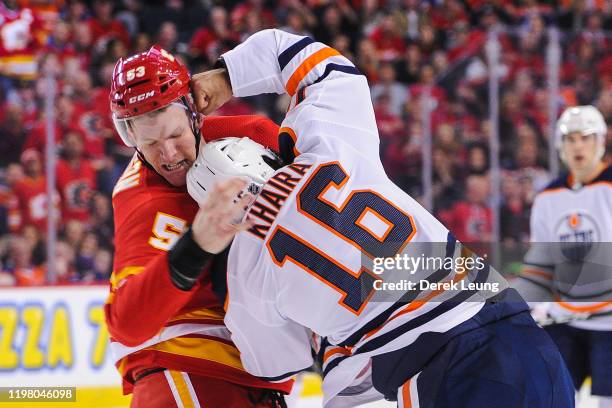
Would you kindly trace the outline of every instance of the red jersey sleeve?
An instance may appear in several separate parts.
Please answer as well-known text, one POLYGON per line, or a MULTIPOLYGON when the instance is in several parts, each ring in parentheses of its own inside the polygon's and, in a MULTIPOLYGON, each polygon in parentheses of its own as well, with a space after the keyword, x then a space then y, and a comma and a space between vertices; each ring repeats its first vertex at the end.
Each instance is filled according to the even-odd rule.
POLYGON ((279 127, 273 121, 263 116, 257 115, 243 115, 239 116, 228 116, 206 117, 202 127, 202 136, 205 141, 212 141, 220 138, 229 137, 247 137, 277 152, 279 151, 279 139, 278 141, 279 127))

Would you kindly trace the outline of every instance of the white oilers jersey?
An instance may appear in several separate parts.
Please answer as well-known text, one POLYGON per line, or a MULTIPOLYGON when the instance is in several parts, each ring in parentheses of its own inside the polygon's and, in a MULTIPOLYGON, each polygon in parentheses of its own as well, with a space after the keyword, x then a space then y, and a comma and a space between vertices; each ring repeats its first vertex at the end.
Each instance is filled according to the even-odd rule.
POLYGON ((528 301, 542 301, 547 299, 535 299, 534 291, 538 288, 544 288, 549 292, 552 303, 549 310, 551 315, 561 319, 570 317, 573 313, 575 317, 593 315, 587 320, 578 319, 568 323, 575 327, 594 330, 612 330, 612 224, 612 166, 607 166, 592 182, 572 189, 568 182, 568 176, 564 176, 553 182, 536 197, 531 213, 531 246, 525 258, 525 264, 518 287, 524 294, 528 301))
MULTIPOLYGON (((326 338, 323 363, 325 406, 354 406, 365 400, 382 398, 372 387, 370 357, 409 346, 424 332, 446 332, 472 317, 483 307, 486 296, 477 290, 454 291, 441 288, 392 291, 382 294, 373 288, 387 278, 374 273, 375 258, 391 258, 399 254, 456 258, 467 253, 441 223, 387 178, 379 158, 379 140, 367 82, 348 59, 321 43, 277 30, 264 30, 252 36, 242 45, 224 55, 235 96, 288 92, 292 97, 288 112, 280 130, 281 154, 294 162, 278 170, 268 182, 248 213, 256 223, 250 230, 239 234, 232 244, 228 265, 228 295, 226 323, 238 348, 245 368, 252 374, 275 382, 311 366, 313 339, 326 338)), ((413 275, 432 282, 485 282, 499 279, 488 267, 463 273, 445 264, 428 272, 417 268, 413 275)), ((424 353, 435 353, 439 346, 430 350, 421 341, 424 353)))

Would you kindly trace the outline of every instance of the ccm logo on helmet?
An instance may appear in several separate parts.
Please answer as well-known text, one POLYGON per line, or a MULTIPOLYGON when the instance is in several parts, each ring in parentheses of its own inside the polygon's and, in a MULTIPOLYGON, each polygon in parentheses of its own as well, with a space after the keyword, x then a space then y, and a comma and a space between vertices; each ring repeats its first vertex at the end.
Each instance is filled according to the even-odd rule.
POLYGON ((155 91, 150 91, 145 93, 129 98, 129 103, 133 103, 142 101, 148 98, 153 96, 155 93, 155 91))

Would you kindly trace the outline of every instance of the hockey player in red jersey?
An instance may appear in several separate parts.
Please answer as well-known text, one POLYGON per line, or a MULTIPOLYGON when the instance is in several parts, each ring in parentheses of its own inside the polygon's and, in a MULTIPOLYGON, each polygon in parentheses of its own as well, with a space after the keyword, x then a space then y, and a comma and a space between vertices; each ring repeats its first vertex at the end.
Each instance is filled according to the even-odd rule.
POLYGON ((223 323, 224 313, 213 291, 211 269, 226 267, 222 258, 209 261, 194 241, 189 227, 198 211, 198 205, 190 198, 185 187, 187 170, 195 160, 198 149, 205 141, 230 136, 247 136, 273 149, 278 150, 278 127, 268 119, 256 116, 226 117, 203 117, 195 112, 189 87, 190 75, 185 66, 160 47, 154 45, 149 51, 118 60, 114 70, 110 100, 115 127, 126 144, 136 148, 136 154, 114 188, 113 199, 116 253, 105 314, 116 364, 123 378, 124 393, 133 393, 132 407, 204 406, 211 407, 276 407, 282 404, 280 393, 288 393, 292 382, 270 383, 249 375, 241 365, 239 354, 223 323))

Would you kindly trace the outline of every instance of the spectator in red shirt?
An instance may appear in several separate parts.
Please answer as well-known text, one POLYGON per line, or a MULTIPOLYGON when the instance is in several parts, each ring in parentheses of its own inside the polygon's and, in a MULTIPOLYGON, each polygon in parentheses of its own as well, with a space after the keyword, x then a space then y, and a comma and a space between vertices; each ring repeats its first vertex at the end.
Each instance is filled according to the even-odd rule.
POLYGON ((238 36, 229 29, 227 11, 222 7, 218 6, 211 8, 208 26, 201 27, 193 35, 190 42, 190 52, 193 57, 204 57, 210 65, 213 63, 219 55, 237 45, 238 36))
POLYGON ((67 220, 76 219, 87 223, 90 216, 89 209, 90 200, 93 192, 96 188, 96 174, 94 169, 90 162, 83 157, 84 150, 82 134, 77 130, 73 129, 68 131, 64 137, 62 144, 62 158, 57 161, 57 187, 60 192, 62 200, 62 219, 67 220))
POLYGON ((75 55, 81 69, 85 70, 89 69, 92 57, 92 49, 94 42, 92 30, 91 26, 87 24, 81 23, 73 26, 73 42, 75 50, 75 55))
MULTIPOLYGON (((72 127, 76 120, 75 113, 75 107, 70 97, 63 95, 58 97, 55 105, 56 109, 55 128, 54 130, 56 143, 61 143, 61 139, 65 129, 72 127)), ((37 150, 41 154, 45 152, 47 132, 46 134, 47 124, 45 120, 40 120, 31 131, 27 138, 23 147, 25 151, 31 149, 37 150)), ((37 87, 39 86, 44 87, 44 81, 37 82, 37 87)))
MULTIPOLYGON (((466 182, 465 198, 454 205, 450 212, 448 219, 450 229, 461 242, 466 243, 485 243, 490 241, 492 230, 492 211, 487 204, 487 200, 489 191, 489 184, 486 176, 474 175, 469 175, 466 182)), ((471 246, 472 249, 478 252, 478 246, 471 246)))
POLYGON ((455 62, 463 58, 474 55, 483 47, 486 40, 486 35, 478 30, 470 30, 469 25, 463 21, 458 21, 453 24, 453 27, 450 33, 448 52, 448 58, 451 63, 455 62))
POLYGON ((271 10, 266 8, 264 0, 245 0, 235 6, 231 13, 231 17, 232 27, 240 31, 244 28, 248 14, 253 13, 257 15, 260 22, 262 22, 262 28, 268 28, 273 26, 275 22, 274 14, 271 10))
POLYGON ((405 43, 400 33, 400 28, 396 16, 390 14, 385 16, 381 23, 372 33, 369 38, 374 44, 379 53, 380 59, 387 61, 397 60, 405 51, 405 43))
POLYGON ((378 72, 380 64, 378 53, 372 41, 368 39, 362 39, 358 45, 357 58, 357 68, 367 77, 370 82, 376 82, 378 79, 378 72))
POLYGON ((73 74, 69 81, 71 98, 70 96, 71 103, 74 107, 71 124, 70 126, 82 132, 84 147, 84 154, 89 158, 95 161, 99 161, 104 158, 106 141, 115 137, 110 118, 110 112, 108 103, 103 102, 106 100, 109 90, 105 88, 93 88, 91 77, 85 71, 78 71, 73 74))
MULTIPOLYGON (((25 172, 24 178, 15 183, 14 190, 18 200, 19 204, 20 217, 22 221, 21 228, 25 225, 33 225, 43 231, 46 231, 47 225, 48 199, 46 189, 46 178, 43 173, 42 168, 42 161, 40 153, 33 149, 28 149, 23 152, 21 159, 25 172)), ((59 197, 56 191, 53 202, 56 209, 59 204, 59 197)))
POLYGON ((500 210, 501 238, 502 242, 513 243, 525 242, 528 240, 529 222, 529 209, 524 200, 517 174, 506 173, 503 178, 502 186, 503 204, 500 210))
POLYGON ((373 99, 375 96, 374 105, 374 111, 378 130, 383 150, 390 142, 400 137, 405 126, 399 115, 393 112, 391 106, 391 96, 387 93, 383 93, 376 95, 372 95, 373 99))
POLYGON ((93 9, 95 17, 91 18, 88 23, 92 34, 93 43, 106 42, 113 38, 121 41, 126 48, 129 47, 130 43, 129 35, 126 29, 121 22, 113 18, 113 2, 109 0, 95 0, 93 3, 93 9))

